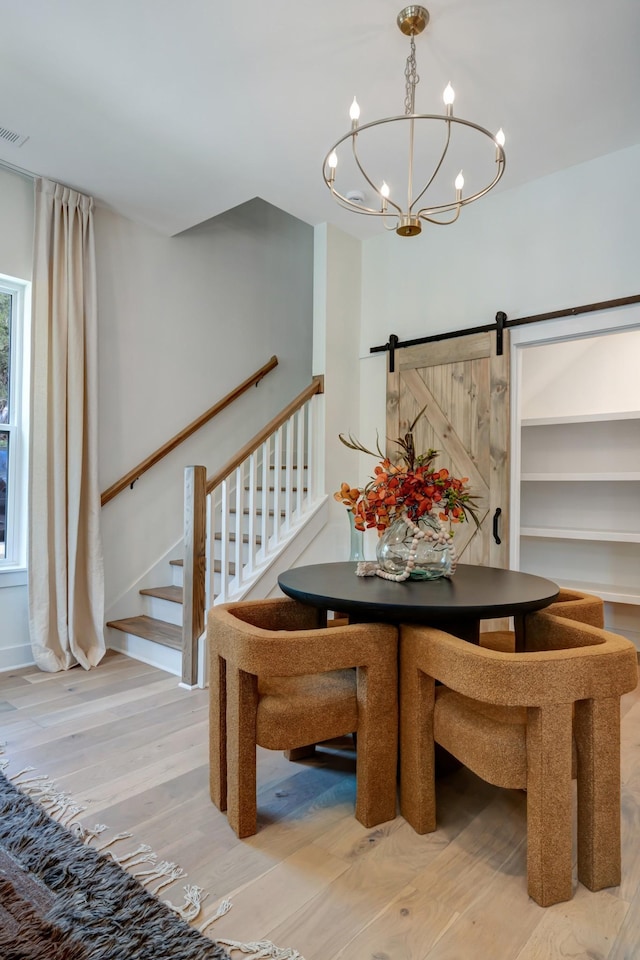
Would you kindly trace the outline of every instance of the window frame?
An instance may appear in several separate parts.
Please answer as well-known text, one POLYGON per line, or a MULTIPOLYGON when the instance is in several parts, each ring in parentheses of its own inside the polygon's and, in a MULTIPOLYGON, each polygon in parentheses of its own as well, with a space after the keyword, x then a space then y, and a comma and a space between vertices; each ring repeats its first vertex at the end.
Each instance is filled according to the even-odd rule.
POLYGON ((31 330, 31 282, 0 273, 0 292, 8 294, 12 297, 10 341, 10 357, 9 398, 10 422, 2 428, 7 428, 10 434, 7 482, 7 494, 5 524, 5 557, 0 559, 0 587, 20 585, 27 583, 28 463, 29 445, 30 334, 31 330))

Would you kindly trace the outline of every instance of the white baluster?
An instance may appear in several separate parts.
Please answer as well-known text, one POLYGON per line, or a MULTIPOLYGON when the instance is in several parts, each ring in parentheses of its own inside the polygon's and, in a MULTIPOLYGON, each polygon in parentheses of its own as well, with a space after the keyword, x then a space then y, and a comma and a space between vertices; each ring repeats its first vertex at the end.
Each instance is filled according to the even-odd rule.
POLYGON ((292 513, 293 483, 293 462, 294 416, 291 416, 286 424, 285 472, 284 482, 285 494, 285 517, 284 524, 287 531, 291 528, 292 513))
POLYGON ((303 496, 305 484, 304 471, 304 466, 306 462, 305 451, 305 411, 303 407, 297 413, 296 463, 297 467, 297 471, 296 511, 299 519, 303 512, 303 504, 304 500, 303 496))
POLYGON ((235 543, 234 556, 235 568, 236 590, 241 586, 243 577, 242 560, 242 544, 244 521, 244 464, 242 464, 235 470, 236 492, 235 507, 236 511, 235 522, 235 543))
POLYGON ((268 496, 270 477, 270 458, 271 440, 269 437, 262 445, 261 449, 262 453, 261 506, 261 547, 263 562, 266 558, 268 553, 268 510, 269 496, 268 496))
POLYGON ((281 525, 280 510, 280 489, 282 477, 282 427, 279 427, 274 436, 274 475, 273 492, 271 500, 273 512, 272 543, 274 547, 277 546, 280 540, 280 529, 281 525))
MULTIPOLYGON (((229 553, 228 544, 230 521, 229 523, 230 511, 230 497, 229 480, 224 480, 221 485, 220 536, 221 534, 220 565, 221 569, 220 576, 220 590, 219 594, 220 602, 226 602, 228 597, 228 571, 229 553)), ((212 566, 212 576, 213 574, 213 564, 212 566)))
POLYGON ((211 493, 206 496, 206 533, 205 556, 205 613, 210 608, 213 603, 215 598, 213 577, 214 565, 215 525, 216 520, 215 515, 214 495, 211 493))
POLYGON ((249 511, 248 530, 248 545, 246 571, 248 575, 252 574, 255 567, 256 545, 256 481, 258 462, 257 452, 254 452, 249 459, 249 476, 248 507, 249 511))
MULTIPOLYGON (((307 484, 307 495, 309 503, 313 502, 318 488, 316 474, 315 441, 315 436, 322 436, 322 430, 315 428, 319 427, 318 420, 320 413, 319 409, 320 403, 312 405, 310 401, 305 404, 305 410, 307 417, 308 429, 306 450, 307 484)), ((319 397, 314 398, 319 401, 319 397)))

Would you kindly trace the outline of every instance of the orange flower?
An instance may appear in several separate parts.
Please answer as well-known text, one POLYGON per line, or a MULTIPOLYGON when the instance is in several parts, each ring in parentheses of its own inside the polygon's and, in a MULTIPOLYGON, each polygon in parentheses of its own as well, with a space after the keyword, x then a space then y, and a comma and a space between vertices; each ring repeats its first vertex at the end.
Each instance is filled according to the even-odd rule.
POLYGON ((342 503, 353 511, 362 492, 357 488, 353 488, 348 484, 343 482, 339 491, 335 492, 333 496, 335 500, 342 503))
MULTIPOLYGON (((471 518, 478 524, 474 500, 467 487, 468 477, 454 478, 447 468, 434 469, 433 464, 438 452, 430 449, 423 455, 416 455, 412 432, 418 417, 405 435, 396 441, 402 452, 399 462, 393 463, 378 450, 382 458, 374 467, 373 475, 364 488, 351 487, 348 483, 342 483, 340 490, 333 497, 353 511, 356 528, 360 530, 376 528, 380 534, 395 520, 405 513, 414 520, 436 509, 440 520, 458 523, 471 518)), ((365 453, 372 453, 351 436, 348 440, 340 434, 341 441, 351 449, 365 453)))

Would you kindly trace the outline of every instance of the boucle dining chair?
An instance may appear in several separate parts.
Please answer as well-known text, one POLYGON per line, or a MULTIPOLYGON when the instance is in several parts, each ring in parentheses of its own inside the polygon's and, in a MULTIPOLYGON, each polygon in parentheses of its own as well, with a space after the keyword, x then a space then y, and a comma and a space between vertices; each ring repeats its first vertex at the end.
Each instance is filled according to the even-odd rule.
POLYGON ((420 835, 436 830, 436 797, 434 771, 434 742, 440 745, 481 778, 494 785, 527 791, 527 870, 529 895, 543 907, 572 898, 572 764, 577 774, 578 879, 592 891, 620 883, 620 696, 636 687, 638 667, 635 646, 628 640, 590 625, 560 618, 546 612, 530 614, 527 635, 531 651, 514 653, 485 649, 432 628, 402 625, 400 643, 400 746, 401 768, 400 808, 402 814, 420 835))
MULTIPOLYGON (((585 593, 561 587, 557 599, 544 610, 557 616, 589 624, 600 628, 604 628, 604 604, 601 598, 585 593)), ((511 652, 515 651, 515 632, 507 630, 481 632, 479 641, 481 646, 496 650, 511 652)))
POLYGON ((367 828, 396 817, 397 763, 397 627, 380 624, 363 624, 328 627, 322 625, 322 612, 291 599, 276 598, 216 605, 209 611, 207 632, 210 668, 210 787, 212 800, 221 811, 227 810, 229 823, 240 838, 257 833, 256 770, 256 745, 273 750, 291 750, 356 732, 356 818, 367 828))

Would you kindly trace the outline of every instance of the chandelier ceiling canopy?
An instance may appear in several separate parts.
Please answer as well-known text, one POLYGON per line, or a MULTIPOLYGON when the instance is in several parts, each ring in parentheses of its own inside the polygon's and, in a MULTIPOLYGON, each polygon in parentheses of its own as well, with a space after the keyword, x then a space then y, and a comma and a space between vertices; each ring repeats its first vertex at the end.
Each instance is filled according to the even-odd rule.
POLYGON ((422 231, 422 220, 441 226, 456 222, 462 208, 488 193, 499 181, 505 170, 504 134, 501 128, 496 134, 473 122, 453 115, 454 91, 449 82, 443 93, 445 112, 441 114, 421 114, 415 112, 415 95, 418 82, 414 37, 422 33, 429 21, 429 13, 423 6, 411 5, 401 10, 397 18, 398 28, 409 38, 410 51, 406 61, 404 113, 360 124, 360 107, 355 97, 350 107, 351 129, 333 144, 324 159, 323 174, 325 182, 340 205, 358 214, 381 217, 386 228, 404 236, 416 236, 422 231), (337 169, 345 186, 337 187, 337 169), (465 176, 470 185, 465 192, 465 176))

